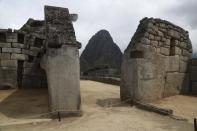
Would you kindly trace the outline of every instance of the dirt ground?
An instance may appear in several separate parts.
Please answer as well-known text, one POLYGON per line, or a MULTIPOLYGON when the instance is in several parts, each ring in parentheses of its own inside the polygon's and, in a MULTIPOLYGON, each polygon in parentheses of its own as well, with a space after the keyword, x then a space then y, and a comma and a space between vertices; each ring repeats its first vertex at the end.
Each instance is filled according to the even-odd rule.
POLYGON ((152 103, 152 104, 160 107, 172 109, 173 110, 173 114, 176 116, 180 116, 180 117, 188 119, 189 122, 192 123, 193 123, 193 119, 197 117, 197 96, 187 96, 181 95, 178 95, 174 96, 168 97, 158 101, 152 103))
POLYGON ((10 125, 24 123, 29 123, 39 121, 48 121, 51 119, 41 119, 35 115, 48 112, 48 98, 47 89, 33 89, 17 90, 13 89, 11 90, 0 90, 0 127, 4 125, 10 125), (34 119, 34 118, 38 118, 39 119, 34 119))
POLYGON ((48 100, 47 89, 36 89, 16 90, 0 91, 0 131, 46 131, 44 130, 51 131, 57 130, 60 131, 103 131, 151 131, 193 131, 192 117, 197 116, 197 97, 185 96, 176 96, 161 100, 154 103, 154 104, 165 107, 169 107, 176 110, 176 115, 180 115, 189 119, 189 121, 179 121, 171 118, 167 116, 163 116, 158 114, 141 110, 126 104, 121 103, 119 97, 119 87, 117 86, 91 81, 81 81, 82 108, 83 114, 81 117, 74 117, 64 118, 60 123, 57 119, 52 120, 48 118, 43 117, 39 117, 39 113, 40 114, 48 112, 48 100), (31 124, 26 124, 29 122, 31 124))

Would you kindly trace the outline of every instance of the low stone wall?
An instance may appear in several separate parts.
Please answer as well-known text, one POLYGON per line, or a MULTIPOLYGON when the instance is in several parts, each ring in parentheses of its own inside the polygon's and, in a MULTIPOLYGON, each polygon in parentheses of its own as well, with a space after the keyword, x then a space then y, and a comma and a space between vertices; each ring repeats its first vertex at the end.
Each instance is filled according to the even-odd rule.
POLYGON ((81 76, 81 79, 84 80, 91 80, 100 82, 109 84, 116 85, 120 86, 120 78, 110 77, 97 77, 85 76, 81 76))

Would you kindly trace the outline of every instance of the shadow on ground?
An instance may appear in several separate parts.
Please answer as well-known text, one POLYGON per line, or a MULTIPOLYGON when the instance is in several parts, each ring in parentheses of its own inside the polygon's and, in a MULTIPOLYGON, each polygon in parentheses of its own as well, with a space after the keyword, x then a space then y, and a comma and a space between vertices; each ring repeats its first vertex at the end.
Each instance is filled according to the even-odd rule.
POLYGON ((130 105, 126 102, 122 102, 119 98, 108 98, 106 99, 98 99, 96 102, 96 104, 102 107, 121 107, 128 106, 130 105))
POLYGON ((194 93, 186 94, 182 94, 180 95, 186 96, 197 97, 197 93, 195 91, 194 93))
MULTIPOLYGON (((4 99, 1 97, 0 96, 0 100, 2 99, 4 100, 0 101, 0 115, 4 115, 10 118, 24 118, 45 113, 49 111, 48 104, 48 92, 47 88, 42 88, 40 89, 23 89, 17 90, 11 93, 10 92, 12 91, 8 90, 3 92, 4 93, 10 93, 8 97, 4 99)), ((2 92, 0 93, 1 95, 2 93, 2 92)))

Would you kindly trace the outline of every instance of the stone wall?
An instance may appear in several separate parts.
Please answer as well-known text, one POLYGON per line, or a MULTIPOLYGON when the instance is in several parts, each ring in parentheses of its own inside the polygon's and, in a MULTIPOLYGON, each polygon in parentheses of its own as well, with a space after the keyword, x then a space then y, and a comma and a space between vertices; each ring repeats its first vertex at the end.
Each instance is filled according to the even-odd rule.
POLYGON ((34 87, 32 88, 39 87, 47 87, 47 80, 45 71, 40 67, 40 62, 45 50, 46 50, 45 47, 45 24, 44 20, 35 20, 31 18, 21 27, 20 32, 22 32, 27 35, 26 36, 25 43, 30 46, 30 51, 24 51, 24 53, 28 53, 32 56, 28 57, 30 58, 26 63, 25 61, 23 66, 24 68, 23 75, 24 73, 22 84, 23 87, 34 87))
POLYGON ((39 54, 43 45, 43 38, 36 37, 31 35, 27 35, 25 32, 9 29, 1 29, 0 32, 0 52, 1 50, 0 56, 1 68, 0 66, 1 74, 0 80, 2 86, 6 86, 8 85, 14 87, 42 87, 46 81, 45 76, 43 70, 39 70, 39 58, 39 54), (38 45, 38 39, 42 41, 41 42, 39 46, 38 45))
POLYGON ((190 68, 190 93, 197 93, 197 58, 193 58, 191 61, 190 68))
POLYGON ((188 32, 181 28, 167 21, 159 19, 145 18, 141 20, 136 32, 131 40, 131 41, 124 53, 121 72, 121 99, 124 100, 130 98, 138 100, 147 101, 151 101, 183 92, 188 92, 189 88, 189 82, 188 67, 189 61, 191 57, 192 51, 192 46, 190 41, 188 32))
POLYGON ((29 19, 25 25, 19 30, 12 31, 11 29, 7 30, 1 29, 0 32, 0 79, 1 87, 5 86, 20 87, 44 87, 48 86, 50 107, 50 110, 56 114, 61 111, 61 115, 73 114, 79 114, 80 112, 81 99, 80 94, 80 86, 79 82, 80 76, 79 57, 79 53, 78 49, 82 46, 80 43, 76 41, 75 33, 73 28, 72 21, 76 21, 78 15, 74 14, 70 14, 67 8, 54 7, 50 6, 45 6, 45 20, 37 20, 29 19))

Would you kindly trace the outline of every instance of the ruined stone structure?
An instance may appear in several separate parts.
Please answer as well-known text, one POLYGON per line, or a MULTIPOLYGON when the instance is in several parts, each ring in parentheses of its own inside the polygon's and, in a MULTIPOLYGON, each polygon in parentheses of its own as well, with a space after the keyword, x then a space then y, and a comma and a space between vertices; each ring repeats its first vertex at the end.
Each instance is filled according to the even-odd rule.
POLYGON ((70 14, 67 8, 62 8, 49 6, 45 6, 45 20, 40 21, 31 19, 19 30, 3 29, 0 30, 0 46, 1 50, 0 57, 1 61, 0 74, 0 79, 1 87, 5 86, 20 87, 48 87, 49 94, 50 110, 54 112, 58 111, 62 114, 80 113, 80 106, 81 102, 80 97, 79 81, 80 77, 79 66, 79 54, 78 49, 82 46, 76 39, 74 29, 71 21, 75 21, 78 15, 70 14))
MULTIPOLYGON (((38 50, 37 48, 37 55, 36 55, 33 57, 29 56, 30 62, 28 64, 28 74, 22 82, 23 83, 21 87, 25 88, 30 87, 38 87, 36 88, 43 87, 47 87, 47 80, 45 72, 40 66, 40 62, 44 52, 45 48, 45 25, 44 20, 40 21, 41 20, 33 20, 31 17, 27 22, 27 23, 23 25, 23 26, 20 30, 20 32, 24 32, 22 33, 26 36, 25 43, 27 45, 33 45, 38 48, 41 48, 38 50)), ((24 64, 24 66, 25 68, 27 64, 24 64)))
POLYGON ((1 75, 0 79, 1 83, 1 87, 6 86, 19 87, 45 87, 47 86, 45 73, 44 72, 39 66, 39 60, 41 56, 40 55, 44 42, 44 38, 42 37, 31 35, 24 32, 15 30, 13 31, 10 29, 1 29, 0 32, 0 42, 1 52, 0 56, 1 60, 1 68, 0 66, 1 75))
POLYGON ((66 114, 69 113, 78 113, 80 109, 81 102, 80 97, 80 73, 79 58, 79 54, 78 49, 82 46, 76 39, 74 30, 68 9, 64 8, 60 8, 47 6, 45 7, 46 41, 46 53, 42 60, 42 66, 45 70, 47 75, 48 84, 51 110, 56 111, 61 110, 61 112, 66 114))
POLYGON ((181 93, 182 92, 188 92, 189 89, 188 66, 192 53, 192 46, 190 41, 188 32, 181 28, 167 21, 159 19, 145 18, 141 20, 136 32, 131 40, 131 41, 124 53, 121 72, 121 86, 120 90, 122 100, 128 99, 130 98, 134 100, 145 101, 151 101, 159 99, 165 97, 181 93))

